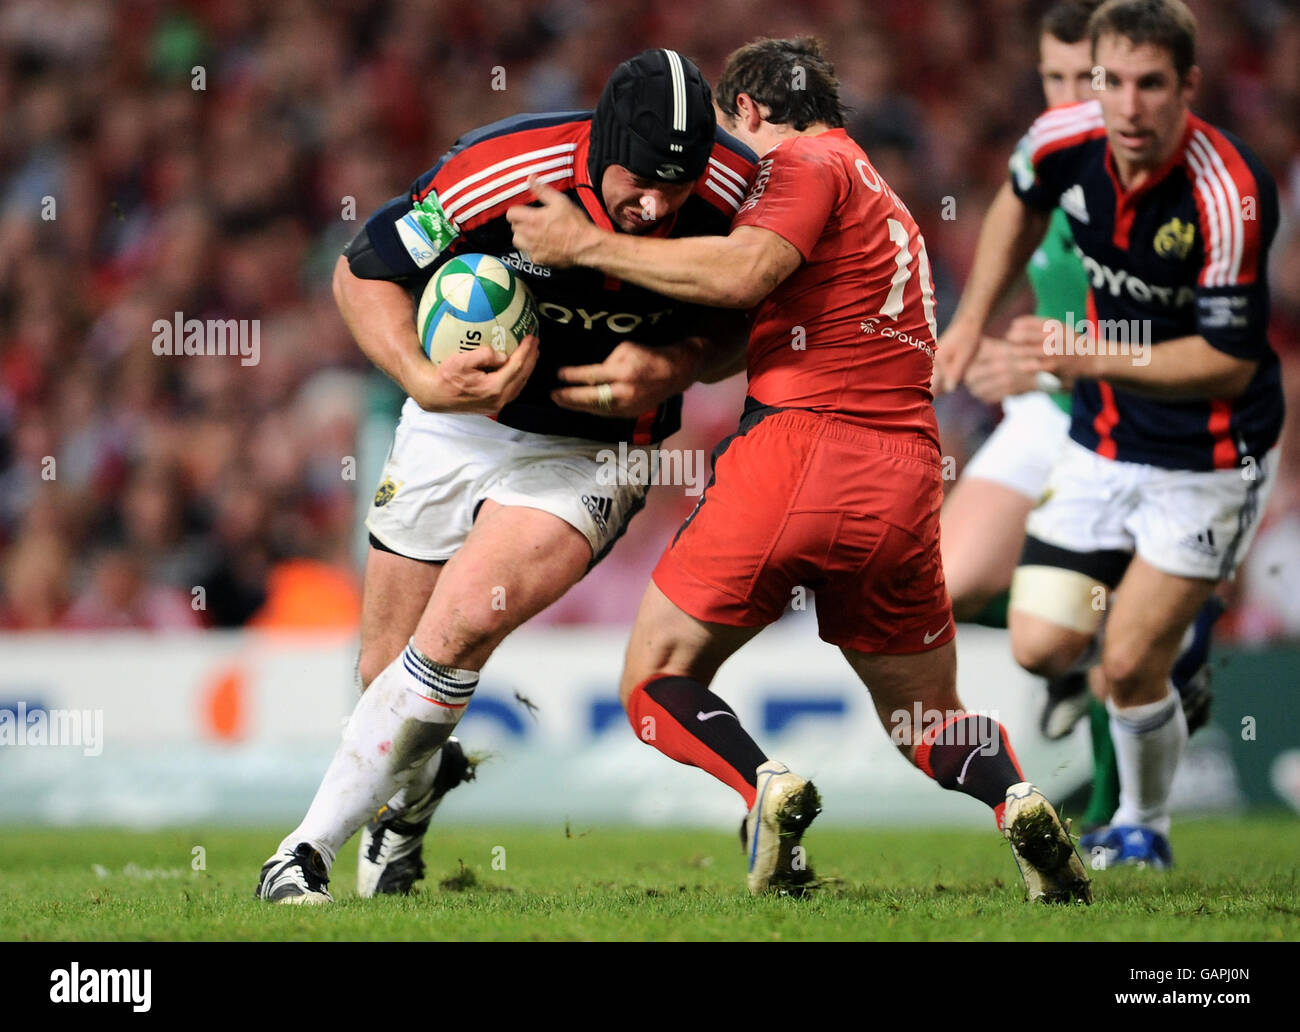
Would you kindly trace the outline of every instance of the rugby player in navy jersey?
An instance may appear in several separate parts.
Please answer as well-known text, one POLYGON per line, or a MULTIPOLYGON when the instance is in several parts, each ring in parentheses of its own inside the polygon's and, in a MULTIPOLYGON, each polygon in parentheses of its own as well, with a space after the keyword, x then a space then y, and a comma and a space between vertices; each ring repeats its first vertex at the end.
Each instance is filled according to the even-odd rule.
POLYGON ((970 280, 939 355, 944 382, 956 384, 978 348, 982 327, 1040 239, 1054 206, 1064 209, 1089 282, 1088 309, 1074 324, 1040 320, 1033 334, 1017 331, 1025 369, 1049 372, 1073 387, 1071 442, 1049 479, 1046 501, 1028 517, 1026 545, 1012 587, 1010 626, 1015 657, 1026 669, 1051 678, 1070 670, 1098 641, 1120 777, 1120 804, 1108 827, 1084 838, 1096 867, 1128 862, 1166 869, 1172 862, 1168 794, 1188 730, 1170 674, 1186 631, 1221 579, 1231 577, 1249 547, 1273 481, 1283 409, 1278 360, 1268 344, 1267 254, 1279 219, 1276 186, 1259 159, 1241 142, 1188 110, 1201 75, 1195 64, 1196 21, 1181 0, 1108 0, 1088 21, 1094 59, 1106 79, 1096 99, 1050 111, 1037 120, 1012 160, 1012 173, 985 220, 970 280))
POLYGON ((403 194, 376 210, 339 260, 334 279, 335 300, 363 352, 409 394, 367 523, 371 535, 364 587, 359 678, 364 691, 307 814, 262 868, 258 896, 285 903, 329 903, 328 875, 339 847, 364 826, 358 873, 359 894, 406 892, 423 873, 420 843, 444 793, 466 778, 468 764, 452 732, 471 700, 483 663, 512 630, 558 599, 609 551, 643 503, 647 487, 633 475, 610 478, 597 453, 625 441, 630 462, 679 428, 682 390, 744 343, 744 322, 732 313, 681 302, 590 269, 546 269, 513 247, 505 209, 529 201, 531 175, 572 198, 595 225, 623 232, 666 237, 724 234, 745 193, 755 157, 745 146, 717 128, 710 90, 696 66, 672 50, 649 50, 618 67, 593 111, 517 116, 468 134, 403 194), (432 365, 420 350, 413 305, 436 270, 456 253, 498 255, 532 288, 541 318, 540 331, 504 360, 488 347, 432 365))

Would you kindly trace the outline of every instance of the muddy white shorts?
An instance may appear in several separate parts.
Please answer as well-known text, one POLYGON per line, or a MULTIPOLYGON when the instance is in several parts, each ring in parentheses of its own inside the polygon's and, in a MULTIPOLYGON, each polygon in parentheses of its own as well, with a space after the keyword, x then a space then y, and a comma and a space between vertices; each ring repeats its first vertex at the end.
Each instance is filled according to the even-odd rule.
MULTIPOLYGON (((426 412, 407 398, 365 525, 376 541, 397 554, 421 560, 446 561, 463 545, 481 505, 488 498, 502 505, 527 507, 549 512, 578 530, 589 541, 595 562, 604 557, 645 502, 647 486, 632 475, 618 475, 619 446, 582 439, 538 434, 507 427, 483 415, 426 412)), ((630 455, 642 449, 628 446, 623 454, 630 455)))

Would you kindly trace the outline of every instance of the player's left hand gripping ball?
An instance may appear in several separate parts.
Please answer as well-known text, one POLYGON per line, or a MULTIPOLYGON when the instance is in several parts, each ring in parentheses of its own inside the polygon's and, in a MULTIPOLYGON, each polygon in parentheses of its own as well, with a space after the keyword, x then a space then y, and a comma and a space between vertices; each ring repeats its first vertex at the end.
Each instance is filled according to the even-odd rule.
POLYGON ((534 177, 529 178, 529 187, 538 204, 531 206, 512 206, 505 213, 513 231, 513 244, 524 251, 535 264, 556 267, 565 267, 574 264, 587 237, 595 228, 565 195, 534 177))

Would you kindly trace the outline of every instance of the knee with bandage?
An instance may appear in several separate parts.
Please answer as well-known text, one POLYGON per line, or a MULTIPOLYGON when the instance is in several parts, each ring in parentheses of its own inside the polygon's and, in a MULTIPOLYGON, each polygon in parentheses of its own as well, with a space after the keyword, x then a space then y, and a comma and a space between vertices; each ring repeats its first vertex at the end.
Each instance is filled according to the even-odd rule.
POLYGON ((1075 552, 1029 536, 1012 582, 1009 619, 1013 653, 1019 666, 1043 677, 1057 677, 1092 664, 1097 650, 1097 642, 1109 605, 1111 592, 1122 577, 1132 556, 1120 551, 1075 552))

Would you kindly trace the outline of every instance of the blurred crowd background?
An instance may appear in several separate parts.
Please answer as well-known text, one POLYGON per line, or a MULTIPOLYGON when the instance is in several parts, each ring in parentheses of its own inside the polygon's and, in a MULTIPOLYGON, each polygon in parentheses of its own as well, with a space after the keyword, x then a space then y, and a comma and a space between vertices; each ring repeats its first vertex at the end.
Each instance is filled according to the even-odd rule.
MULTIPOLYGON (((943 326, 963 284, 985 206, 1004 179, 1008 154, 1042 105, 1035 72, 1040 4, 1005 0, 820 0, 672 2, 565 0, 276 0, 180 1, 8 0, 0 8, 0 529, 0 630, 354 625, 361 570, 358 517, 375 488, 373 462, 350 479, 348 459, 388 447, 395 392, 355 348, 333 305, 328 282, 337 256, 371 210, 404 189, 465 131, 513 113, 591 107, 615 64, 649 46, 675 46, 715 81, 727 52, 755 36, 815 33, 827 42, 853 113, 850 130, 919 220, 933 261, 943 326), (152 323, 184 317, 261 320, 260 364, 243 367, 237 358, 155 356, 152 323), (956 219, 940 218, 946 197, 956 199, 956 219)), ((1278 484, 1221 633, 1248 642, 1300 636, 1300 367, 1300 5, 1279 0, 1192 1, 1200 22, 1201 114, 1245 139, 1279 180, 1284 222, 1272 255, 1273 343, 1284 359, 1289 408, 1278 484)), ((541 622, 629 622, 660 549, 696 501, 680 487, 661 487, 611 556, 541 622)), ((744 384, 734 381, 688 394, 685 430, 670 444, 706 452, 735 426, 744 384)), ((965 461, 999 415, 962 393, 939 401, 946 453, 965 461)))

